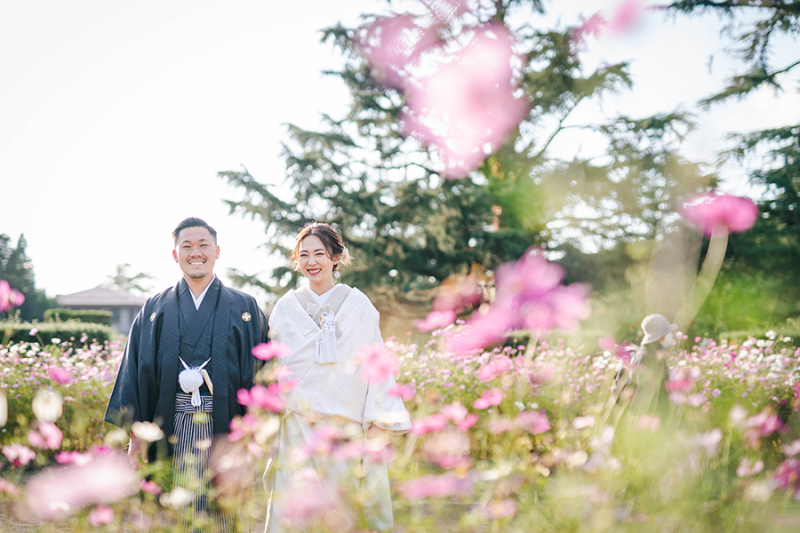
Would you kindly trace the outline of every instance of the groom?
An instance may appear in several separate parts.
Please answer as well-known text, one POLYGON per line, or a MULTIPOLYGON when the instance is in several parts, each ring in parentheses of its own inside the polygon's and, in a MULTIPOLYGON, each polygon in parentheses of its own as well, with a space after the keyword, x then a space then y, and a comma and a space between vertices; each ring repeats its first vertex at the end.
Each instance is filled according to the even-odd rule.
MULTIPOLYGON (((254 346, 268 340, 267 321, 253 297, 224 286, 212 271, 220 252, 215 230, 200 218, 188 218, 175 227, 173 257, 184 275, 176 286, 148 299, 134 320, 117 378, 104 419, 117 426, 128 426, 134 422, 155 422, 165 433, 167 454, 175 457, 176 482, 192 465, 207 464, 210 449, 197 443, 208 442, 216 435, 229 432, 230 419, 246 411, 237 401, 237 390, 252 387, 258 361, 250 352, 254 346), (182 461, 186 453, 199 453, 200 460, 182 461)), ((144 447, 132 431, 128 454, 135 460, 144 447)), ((151 449, 151 458, 155 458, 155 450, 151 449)))

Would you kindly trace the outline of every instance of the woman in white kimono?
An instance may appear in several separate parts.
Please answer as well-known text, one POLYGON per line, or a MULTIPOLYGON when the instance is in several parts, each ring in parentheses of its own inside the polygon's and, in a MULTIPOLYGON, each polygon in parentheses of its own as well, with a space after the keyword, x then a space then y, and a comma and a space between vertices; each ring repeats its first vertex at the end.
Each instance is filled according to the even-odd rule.
POLYGON ((289 345, 292 354, 280 359, 279 364, 288 368, 280 380, 296 384, 285 396, 286 411, 282 419, 279 448, 265 472, 265 484, 269 496, 266 529, 268 533, 302 530, 311 522, 334 531, 352 530, 367 525, 370 530, 393 531, 393 520, 386 463, 379 453, 363 459, 360 453, 327 455, 325 451, 332 440, 341 443, 349 439, 351 444, 338 450, 381 450, 388 433, 406 433, 411 427, 410 419, 401 399, 386 393, 395 383, 393 376, 381 383, 369 383, 363 379, 354 357, 361 347, 382 341, 379 326, 379 313, 362 292, 343 284, 335 284, 333 274, 349 256, 340 235, 327 224, 313 223, 300 230, 291 260, 307 279, 308 287, 290 291, 278 301, 270 317, 270 329, 274 340, 289 345))

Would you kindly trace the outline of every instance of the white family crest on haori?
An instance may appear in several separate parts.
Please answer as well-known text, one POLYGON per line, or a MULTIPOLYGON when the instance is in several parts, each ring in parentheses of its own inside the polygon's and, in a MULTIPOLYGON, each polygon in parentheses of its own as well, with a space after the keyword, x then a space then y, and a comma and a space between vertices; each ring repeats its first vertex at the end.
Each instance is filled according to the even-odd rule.
POLYGON ((210 360, 210 358, 206 360, 203 364, 197 367, 190 367, 180 356, 179 358, 185 369, 179 373, 179 383, 183 391, 188 394, 192 394, 191 405, 198 407, 202 404, 199 390, 204 381, 204 368, 210 360))

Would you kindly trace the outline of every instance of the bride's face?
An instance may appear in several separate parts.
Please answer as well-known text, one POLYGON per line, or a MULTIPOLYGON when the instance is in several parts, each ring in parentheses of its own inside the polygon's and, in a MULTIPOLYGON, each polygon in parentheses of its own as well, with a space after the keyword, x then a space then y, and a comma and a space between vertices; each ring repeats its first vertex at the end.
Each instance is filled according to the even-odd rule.
POLYGON ((335 263, 329 255, 322 241, 316 235, 308 235, 300 244, 298 256, 298 265, 302 273, 310 282, 315 284, 329 280, 333 281, 333 268, 335 263))

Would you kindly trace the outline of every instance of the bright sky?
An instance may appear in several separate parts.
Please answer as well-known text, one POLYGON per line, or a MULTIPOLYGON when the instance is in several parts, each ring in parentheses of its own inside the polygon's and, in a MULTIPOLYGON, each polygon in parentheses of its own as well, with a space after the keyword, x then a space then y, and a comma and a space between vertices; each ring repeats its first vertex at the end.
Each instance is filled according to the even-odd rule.
MULTIPOLYGON (((183 0, 131 2, 31 0, 0 3, 0 195, 0 231, 15 239, 24 232, 39 286, 53 296, 87 289, 104 282, 118 264, 131 263, 133 272, 150 272, 159 290, 173 284, 181 274, 171 257, 171 231, 185 216, 201 216, 219 231, 221 254, 216 271, 223 279, 230 266, 251 273, 268 272, 272 264, 260 246, 264 226, 229 214, 221 199, 240 197, 215 176, 218 171, 247 167, 257 179, 280 186, 285 171, 279 152, 287 122, 316 128, 322 111, 339 117, 348 105, 345 87, 320 73, 342 63, 330 45, 320 44, 318 29, 339 22, 355 24, 360 13, 383 10, 385 3, 374 0, 268 2, 261 0, 183 0)), ((682 148, 688 158, 712 161, 715 152, 726 147, 724 133, 784 125, 800 117, 800 101, 791 82, 780 96, 766 89, 740 102, 699 111, 694 102, 719 88, 734 64, 725 60, 715 18, 664 20, 660 15, 648 17, 631 35, 589 41, 586 62, 632 60, 636 91, 588 105, 575 117, 576 123, 624 112, 632 117, 670 111, 679 105, 695 113, 700 126, 682 148), (707 58, 717 52, 713 70, 708 71, 707 58)), ((617 1, 574 0, 551 3, 549 19, 572 25, 578 14, 615 6, 617 1)), ((586 148, 580 139, 565 137, 552 147, 563 158, 586 148)), ((742 188, 744 169, 729 168, 724 171, 732 189, 742 188)), ((782 67, 792 56, 786 52, 775 59, 782 67)))

